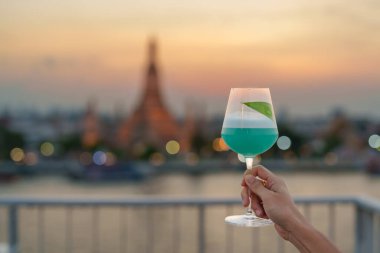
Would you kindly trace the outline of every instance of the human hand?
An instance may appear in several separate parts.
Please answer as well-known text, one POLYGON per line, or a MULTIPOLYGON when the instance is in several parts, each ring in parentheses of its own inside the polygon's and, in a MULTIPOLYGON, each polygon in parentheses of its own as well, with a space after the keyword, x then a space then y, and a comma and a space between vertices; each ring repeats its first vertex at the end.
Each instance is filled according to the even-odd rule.
POLYGON ((271 172, 262 166, 257 166, 252 169, 245 172, 242 182, 242 190, 241 194, 244 207, 248 205, 251 201, 251 206, 256 215, 262 218, 269 218, 275 223, 275 227, 280 236, 286 240, 288 240, 302 253, 317 253, 321 252, 328 253, 340 253, 340 251, 322 234, 311 225, 297 209, 289 193, 285 183, 282 179, 271 172))
POLYGON ((241 194, 243 205, 247 207, 250 201, 252 209, 258 217, 265 218, 270 218, 275 223, 275 227, 280 236, 287 240, 288 240, 292 230, 296 228, 298 224, 303 223, 303 224, 308 222, 306 220, 298 210, 295 205, 284 181, 280 178, 262 166, 257 166, 249 170, 247 170, 242 181, 242 189, 241 194), (258 177, 265 181, 265 187, 263 182, 255 177, 258 177))

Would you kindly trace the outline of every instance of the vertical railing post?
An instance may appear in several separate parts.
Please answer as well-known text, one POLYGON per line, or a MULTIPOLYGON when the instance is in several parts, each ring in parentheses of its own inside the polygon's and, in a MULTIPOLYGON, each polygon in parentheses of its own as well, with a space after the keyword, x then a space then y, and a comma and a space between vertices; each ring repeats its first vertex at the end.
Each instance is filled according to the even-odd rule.
POLYGON ((377 213, 374 218, 374 238, 374 242, 373 251, 376 252, 380 252, 380 239, 379 241, 380 235, 380 213, 377 213))
POLYGON ((179 247, 181 238, 181 234, 180 233, 181 231, 179 227, 179 223, 180 217, 179 219, 180 213, 180 208, 177 206, 176 205, 173 209, 173 231, 172 238, 173 242, 172 247, 172 253, 175 253, 179 251, 179 247))
POLYGON ((99 207, 97 206, 93 206, 92 209, 92 252, 94 253, 98 253, 99 251, 99 207))
MULTIPOLYGON (((225 224, 226 230, 226 234, 225 243, 226 241, 225 249, 226 249, 225 253, 232 253, 233 251, 234 233, 233 226, 228 226, 230 225, 225 224)), ((226 214, 225 216, 227 216, 231 215, 232 211, 233 210, 231 205, 227 205, 226 214)))
POLYGON ((146 241, 147 241, 146 246, 146 253, 153 253, 154 251, 154 229, 155 229, 153 220, 154 211, 154 207, 147 206, 146 209, 146 236, 147 234, 146 241))
POLYGON ((278 248, 277 252, 280 253, 284 253, 285 251, 285 247, 284 240, 279 236, 277 237, 278 243, 278 248))
POLYGON ((199 212, 198 217, 198 253, 204 253, 205 251, 205 208, 203 204, 200 204, 198 207, 199 212))
POLYGON ((373 229, 374 231, 373 221, 374 213, 368 210, 364 210, 362 207, 356 206, 356 218, 355 245, 355 252, 358 253, 372 253, 373 251, 373 229))
POLYGON ((18 251, 18 210, 16 205, 11 205, 8 210, 9 219, 8 226, 8 234, 9 252, 12 253, 17 253, 18 251))
POLYGON ((335 204, 329 204, 328 207, 328 221, 329 219, 328 226, 328 233, 329 239, 333 242, 335 242, 335 238, 336 216, 336 211, 335 204))
POLYGON ((73 234, 72 226, 73 222, 72 217, 73 216, 72 213, 73 211, 71 206, 70 206, 66 208, 66 253, 71 253, 72 251, 72 240, 73 242, 72 235, 73 237, 72 232, 73 234))
POLYGON ((120 205, 120 253, 125 253, 127 250, 127 228, 128 228, 127 225, 128 220, 127 219, 127 213, 126 208, 124 205, 120 205))
POLYGON ((38 247, 39 247, 38 252, 40 253, 44 253, 45 251, 45 223, 44 210, 45 210, 43 205, 40 205, 38 208, 38 247))

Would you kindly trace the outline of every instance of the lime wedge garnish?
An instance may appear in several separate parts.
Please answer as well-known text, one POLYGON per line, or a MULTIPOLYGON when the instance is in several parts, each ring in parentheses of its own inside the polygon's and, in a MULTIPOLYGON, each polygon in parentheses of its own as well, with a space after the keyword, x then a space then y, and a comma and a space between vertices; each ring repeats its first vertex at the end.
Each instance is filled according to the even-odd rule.
POLYGON ((271 119, 273 119, 273 114, 270 103, 264 102, 244 102, 243 104, 260 113, 271 119))

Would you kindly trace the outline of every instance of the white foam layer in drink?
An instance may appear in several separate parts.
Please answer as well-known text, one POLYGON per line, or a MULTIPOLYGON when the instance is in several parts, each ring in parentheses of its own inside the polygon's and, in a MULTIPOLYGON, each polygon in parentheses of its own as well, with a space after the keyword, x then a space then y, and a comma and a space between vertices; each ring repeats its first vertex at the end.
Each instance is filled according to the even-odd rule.
POLYGON ((236 113, 229 114, 225 119, 223 124, 223 128, 275 128, 277 127, 275 121, 274 121, 263 115, 255 112, 244 112, 244 114, 243 114, 239 112, 234 112, 236 113))

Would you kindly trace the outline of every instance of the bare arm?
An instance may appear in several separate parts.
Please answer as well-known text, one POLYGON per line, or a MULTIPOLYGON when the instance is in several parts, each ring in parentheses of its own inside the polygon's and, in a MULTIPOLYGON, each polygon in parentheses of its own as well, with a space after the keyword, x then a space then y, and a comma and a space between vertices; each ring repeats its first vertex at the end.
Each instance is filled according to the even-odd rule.
POLYGON ((275 228, 281 237, 290 242, 302 253, 339 253, 340 251, 322 234, 313 227, 298 210, 291 197, 284 181, 262 166, 256 166, 251 170, 246 172, 242 184, 242 200, 244 206, 248 206, 250 200, 253 209, 257 216, 264 218, 270 218, 275 224, 275 228), (259 180, 255 177, 265 180, 265 185, 259 180))

